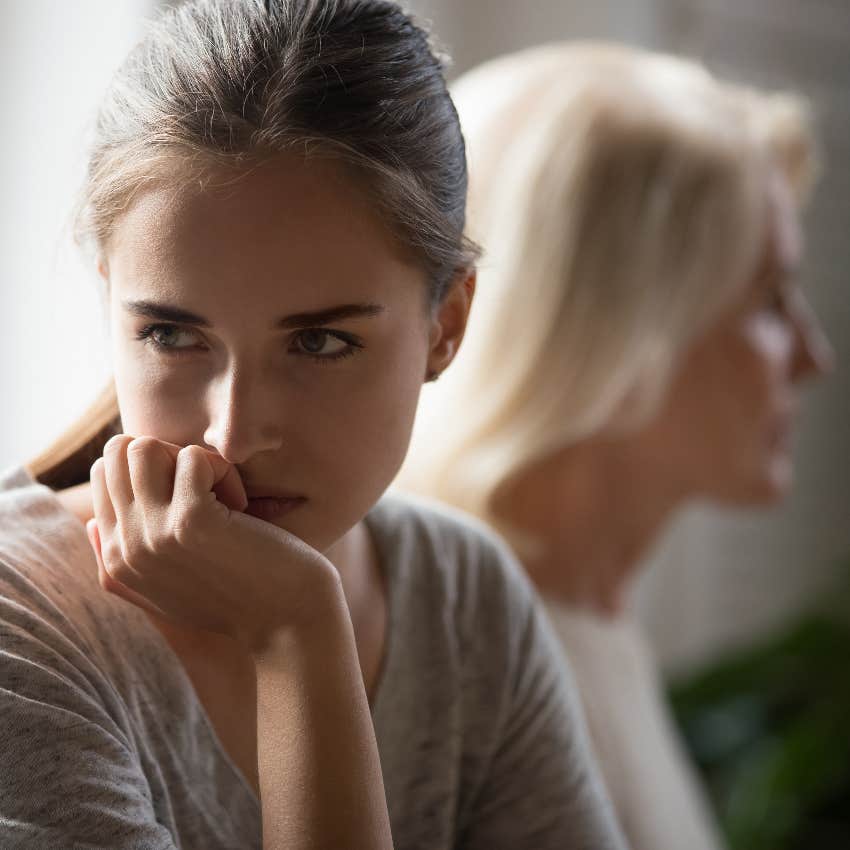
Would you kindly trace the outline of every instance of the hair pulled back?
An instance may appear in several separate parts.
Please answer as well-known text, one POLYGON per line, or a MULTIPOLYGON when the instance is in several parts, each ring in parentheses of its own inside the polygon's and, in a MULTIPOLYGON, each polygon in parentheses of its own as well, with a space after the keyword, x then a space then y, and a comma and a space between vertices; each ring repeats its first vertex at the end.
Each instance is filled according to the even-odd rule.
POLYGON ((172 176, 175 167, 247 166, 285 151, 335 156, 351 166, 402 244, 421 260, 428 274, 432 301, 439 301, 452 277, 475 262, 475 248, 465 239, 466 159, 456 111, 447 92, 442 63, 430 45, 428 36, 398 4, 384 0, 278 0, 265 5, 254 0, 189 0, 162 16, 117 72, 102 104, 77 223, 77 236, 104 250, 119 218, 135 196, 152 179, 172 176))

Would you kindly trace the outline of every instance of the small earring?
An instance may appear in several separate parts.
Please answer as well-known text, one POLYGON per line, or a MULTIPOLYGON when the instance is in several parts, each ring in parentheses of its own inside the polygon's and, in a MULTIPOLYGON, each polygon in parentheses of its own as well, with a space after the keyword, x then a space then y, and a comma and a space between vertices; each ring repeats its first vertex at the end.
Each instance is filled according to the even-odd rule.
POLYGON ((435 382, 440 378, 441 372, 437 370, 429 370, 426 376, 426 382, 435 382))

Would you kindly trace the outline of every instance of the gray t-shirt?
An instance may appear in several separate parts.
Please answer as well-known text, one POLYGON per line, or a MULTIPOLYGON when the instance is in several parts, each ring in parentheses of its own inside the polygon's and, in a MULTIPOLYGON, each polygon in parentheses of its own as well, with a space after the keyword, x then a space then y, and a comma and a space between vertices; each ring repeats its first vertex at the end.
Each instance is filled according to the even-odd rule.
MULTIPOLYGON (((256 850, 261 847, 259 802, 221 746, 178 658, 140 610, 101 590, 84 528, 50 491, 18 470, 0 481, 0 846, 5 850, 171 850, 256 850)), ((388 646, 373 712, 396 850, 534 850, 621 847, 618 830, 591 759, 572 683, 560 665, 557 648, 525 580, 503 547, 487 531, 440 508, 386 496, 366 518, 389 586, 388 646)))

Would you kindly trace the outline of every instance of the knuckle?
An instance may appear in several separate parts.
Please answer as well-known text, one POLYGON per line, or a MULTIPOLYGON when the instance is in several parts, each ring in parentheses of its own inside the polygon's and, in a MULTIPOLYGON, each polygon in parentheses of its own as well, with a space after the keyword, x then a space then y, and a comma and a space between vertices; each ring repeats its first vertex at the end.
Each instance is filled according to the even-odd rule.
POLYGON ((178 457, 182 457, 183 460, 192 462, 197 460, 202 452, 201 447, 194 444, 190 444, 181 448, 178 453, 178 457))
POLYGON ((119 566, 123 561, 122 547, 118 542, 112 539, 101 542, 101 558, 107 570, 111 572, 119 566))
POLYGON ((208 452, 200 446, 193 444, 181 448, 178 454, 178 462, 184 465, 185 468, 193 471, 193 472, 209 463, 208 456, 208 452))
POLYGON ((189 518, 185 514, 174 520, 172 527, 172 534, 173 540, 180 546, 185 547, 194 545, 195 530, 189 518))
POLYGON ((148 553, 143 542, 133 538, 124 541, 121 547, 121 558, 124 564, 133 570, 138 571, 142 569, 146 566, 148 559, 148 553))
POLYGON ((169 537, 155 530, 148 532, 146 540, 147 548, 151 555, 155 557, 167 554, 169 546, 169 537))
POLYGON ((123 447, 133 439, 126 434, 118 434, 110 438, 105 445, 103 451, 103 457, 113 456, 121 452, 123 447))
POLYGON ((90 474, 93 478, 97 473, 102 473, 104 465, 104 461, 102 456, 96 459, 92 464, 90 468, 90 474))
POLYGON ((171 556, 175 554, 179 544, 172 529, 164 525, 150 532, 149 531, 147 544, 151 555, 155 558, 171 556))
POLYGON ((125 583, 132 579, 132 570, 121 557, 114 557, 107 561, 104 558, 104 569, 109 578, 119 583, 125 583))
POLYGON ((155 438, 148 436, 142 436, 131 439, 127 446, 128 455, 139 455, 143 456, 149 453, 156 447, 158 442, 155 438))
POLYGON ((192 548, 200 546, 205 543, 206 535, 202 525, 193 515, 192 511, 181 511, 172 521, 172 537, 181 548, 192 548))

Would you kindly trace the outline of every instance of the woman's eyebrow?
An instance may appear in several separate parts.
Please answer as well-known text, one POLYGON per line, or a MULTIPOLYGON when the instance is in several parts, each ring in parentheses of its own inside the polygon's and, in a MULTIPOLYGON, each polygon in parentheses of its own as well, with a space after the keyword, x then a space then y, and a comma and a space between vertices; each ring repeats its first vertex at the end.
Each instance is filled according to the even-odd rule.
MULTIPOLYGON (((317 311, 305 312, 289 315, 277 321, 275 327, 283 329, 292 329, 322 326, 345 319, 376 316, 384 312, 386 307, 373 303, 356 303, 341 305, 317 311)), ((140 317, 202 327, 211 327, 211 322, 199 315, 175 306, 148 300, 124 300, 123 305, 128 312, 140 317)))
POLYGON ((211 323, 199 315, 171 305, 145 300, 124 300, 123 305, 128 312, 139 317, 204 327, 210 327, 211 323))
POLYGON ((346 304, 318 311, 293 314, 282 319, 277 322, 277 327, 284 329, 306 328, 326 325, 338 321, 351 318, 372 317, 383 313, 386 309, 381 305, 370 303, 361 304, 346 304))

